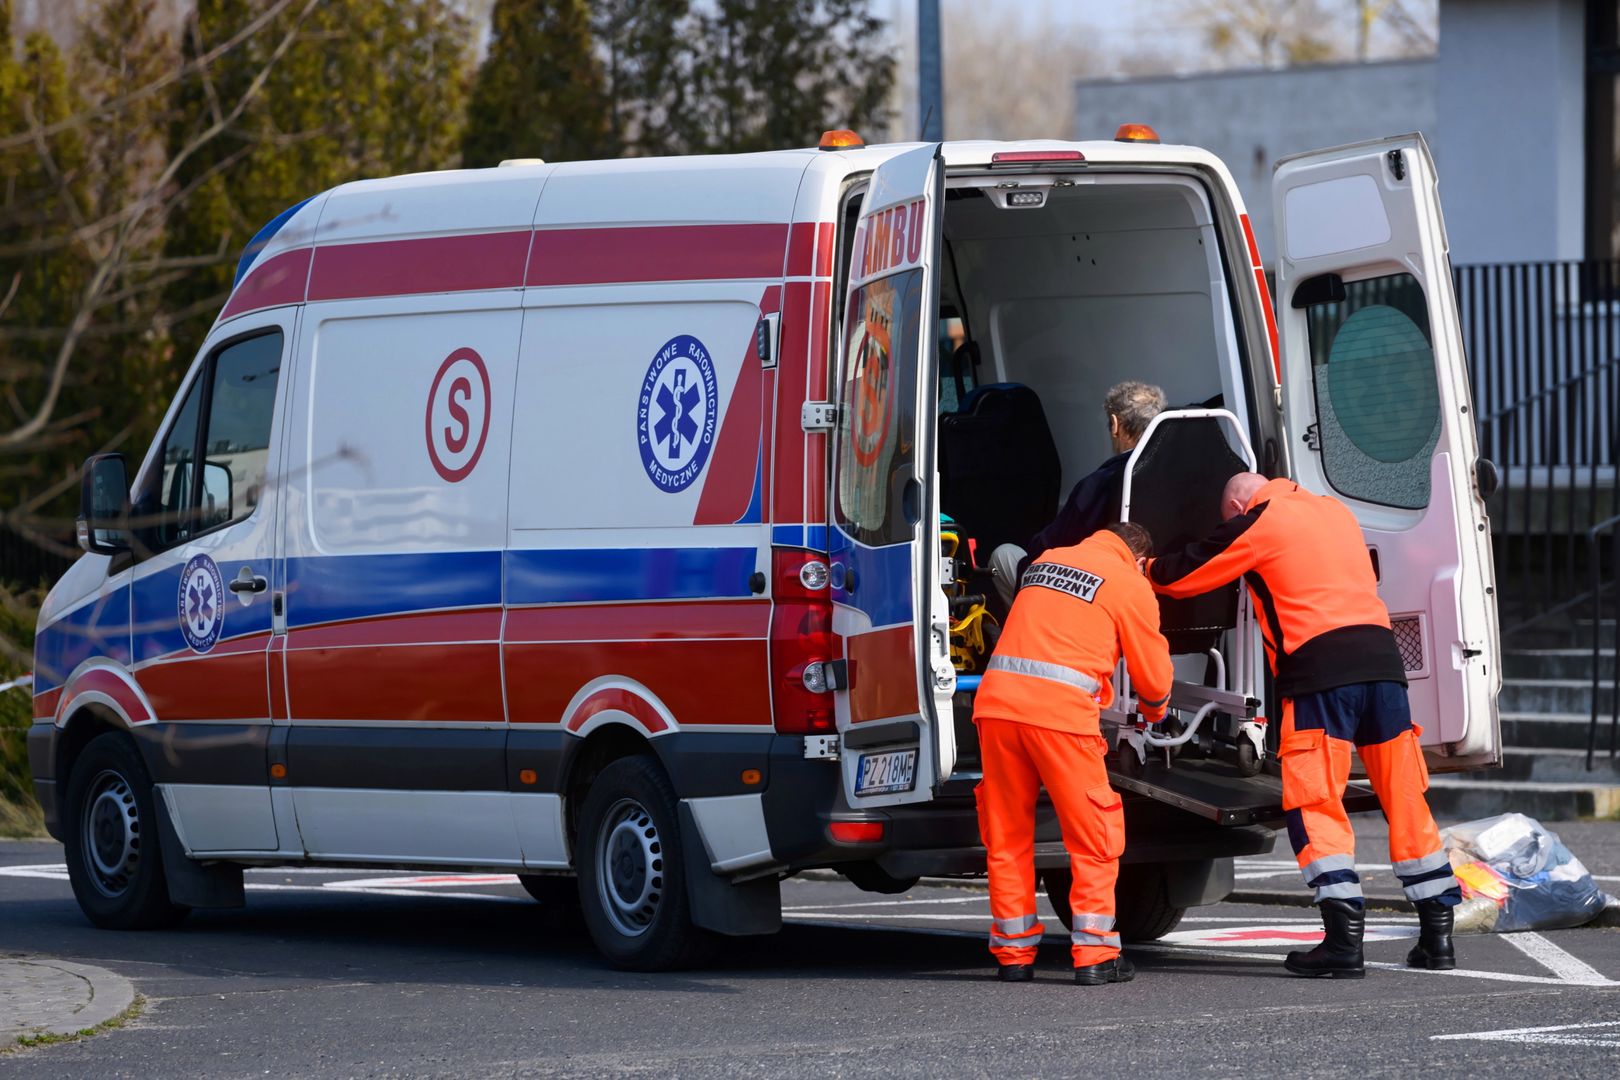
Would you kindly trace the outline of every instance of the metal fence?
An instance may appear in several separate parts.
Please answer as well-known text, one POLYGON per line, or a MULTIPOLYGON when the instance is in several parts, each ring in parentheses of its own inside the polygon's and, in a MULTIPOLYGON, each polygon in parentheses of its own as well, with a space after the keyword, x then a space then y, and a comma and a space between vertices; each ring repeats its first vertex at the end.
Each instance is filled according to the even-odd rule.
MULTIPOLYGON (((1593 662, 1588 764, 1596 749, 1603 676, 1605 609, 1614 593, 1620 554, 1620 468, 1620 261, 1597 260, 1463 266, 1454 270, 1465 344, 1469 359, 1482 454, 1498 464, 1502 483, 1490 505, 1504 639, 1508 640, 1546 630, 1551 640, 1591 646, 1593 662)), ((1609 750, 1614 754, 1620 713, 1610 710, 1609 750)), ((1611 671, 1612 693, 1620 693, 1620 676, 1611 671)))

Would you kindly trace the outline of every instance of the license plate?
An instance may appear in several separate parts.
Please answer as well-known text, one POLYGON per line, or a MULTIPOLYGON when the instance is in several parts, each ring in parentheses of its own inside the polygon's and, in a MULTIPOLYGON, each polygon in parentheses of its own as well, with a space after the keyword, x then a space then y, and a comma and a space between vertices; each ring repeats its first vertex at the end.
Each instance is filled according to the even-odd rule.
POLYGON ((862 796, 911 791, 915 787, 917 749, 905 750, 861 755, 858 760, 855 784, 855 796, 862 796))

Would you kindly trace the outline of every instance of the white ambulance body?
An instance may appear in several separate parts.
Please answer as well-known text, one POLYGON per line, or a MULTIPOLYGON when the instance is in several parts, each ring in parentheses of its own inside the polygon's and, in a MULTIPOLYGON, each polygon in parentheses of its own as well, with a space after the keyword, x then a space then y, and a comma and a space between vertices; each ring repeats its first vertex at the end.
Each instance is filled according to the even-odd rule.
MULTIPOLYGON (((1416 136, 1297 157, 1278 169, 1277 316, 1237 190, 1223 165, 1201 150, 1135 142, 900 145, 683 159, 513 165, 348 184, 299 204, 260 233, 147 458, 128 480, 118 456, 87 465, 83 556, 51 592, 40 620, 32 758, 37 790, 86 912, 102 926, 154 925, 195 906, 240 904, 242 866, 305 863, 511 870, 542 898, 577 893, 595 940, 616 963, 654 968, 689 961, 710 933, 759 934, 780 926, 779 880, 805 867, 838 867, 866 889, 899 889, 920 874, 981 874, 969 708, 952 663, 941 541, 940 420, 1010 383, 1038 394, 1061 469, 1040 498, 1050 506, 1107 454, 1102 394, 1124 377, 1161 384, 1172 402, 1225 409, 1263 470, 1341 497, 1364 521, 1388 607, 1410 636, 1411 701, 1436 768, 1474 767, 1497 758, 1495 605, 1467 382, 1431 161, 1416 136), (970 348, 940 347, 958 319, 970 348)), ((1231 888, 1230 856, 1269 849, 1278 813, 1196 817, 1186 799, 1130 797, 1127 871, 1148 937, 1231 888)), ((1222 645, 1263 718, 1259 642, 1251 620, 1226 629, 1222 645)), ((1065 866, 1049 809, 1041 812, 1042 866, 1065 866)))

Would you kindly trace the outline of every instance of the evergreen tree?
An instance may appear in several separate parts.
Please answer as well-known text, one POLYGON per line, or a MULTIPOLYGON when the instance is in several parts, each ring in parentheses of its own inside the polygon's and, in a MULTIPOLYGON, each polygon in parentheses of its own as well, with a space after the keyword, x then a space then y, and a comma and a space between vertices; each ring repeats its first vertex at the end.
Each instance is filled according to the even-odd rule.
POLYGON ((608 140, 613 152, 632 155, 654 155, 675 152, 680 143, 676 124, 687 99, 693 58, 690 38, 696 30, 689 0, 594 0, 593 30, 602 60, 607 101, 608 140))
POLYGON ((674 117, 680 140, 688 152, 737 152, 814 145, 821 132, 830 128, 872 128, 883 124, 895 72, 882 19, 873 13, 871 0, 714 0, 700 16, 693 65, 693 101, 674 117))
POLYGON ((493 10, 489 53, 477 73, 470 101, 463 150, 464 163, 471 167, 491 166, 508 157, 540 157, 550 160, 579 160, 611 155, 619 148, 612 143, 601 65, 594 50, 590 16, 584 0, 496 0, 493 10))

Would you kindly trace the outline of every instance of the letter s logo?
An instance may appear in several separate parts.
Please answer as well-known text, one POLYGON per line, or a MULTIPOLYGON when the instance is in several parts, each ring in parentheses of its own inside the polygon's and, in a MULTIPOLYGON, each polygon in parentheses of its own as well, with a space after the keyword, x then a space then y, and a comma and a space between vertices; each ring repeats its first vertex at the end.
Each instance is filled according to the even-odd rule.
POLYGON ((453 454, 459 454, 464 451, 470 435, 470 418, 465 405, 471 400, 472 390, 470 381, 464 376, 458 376, 452 381, 448 396, 447 409, 460 430, 453 434, 450 425, 444 428, 444 439, 447 449, 453 454))

